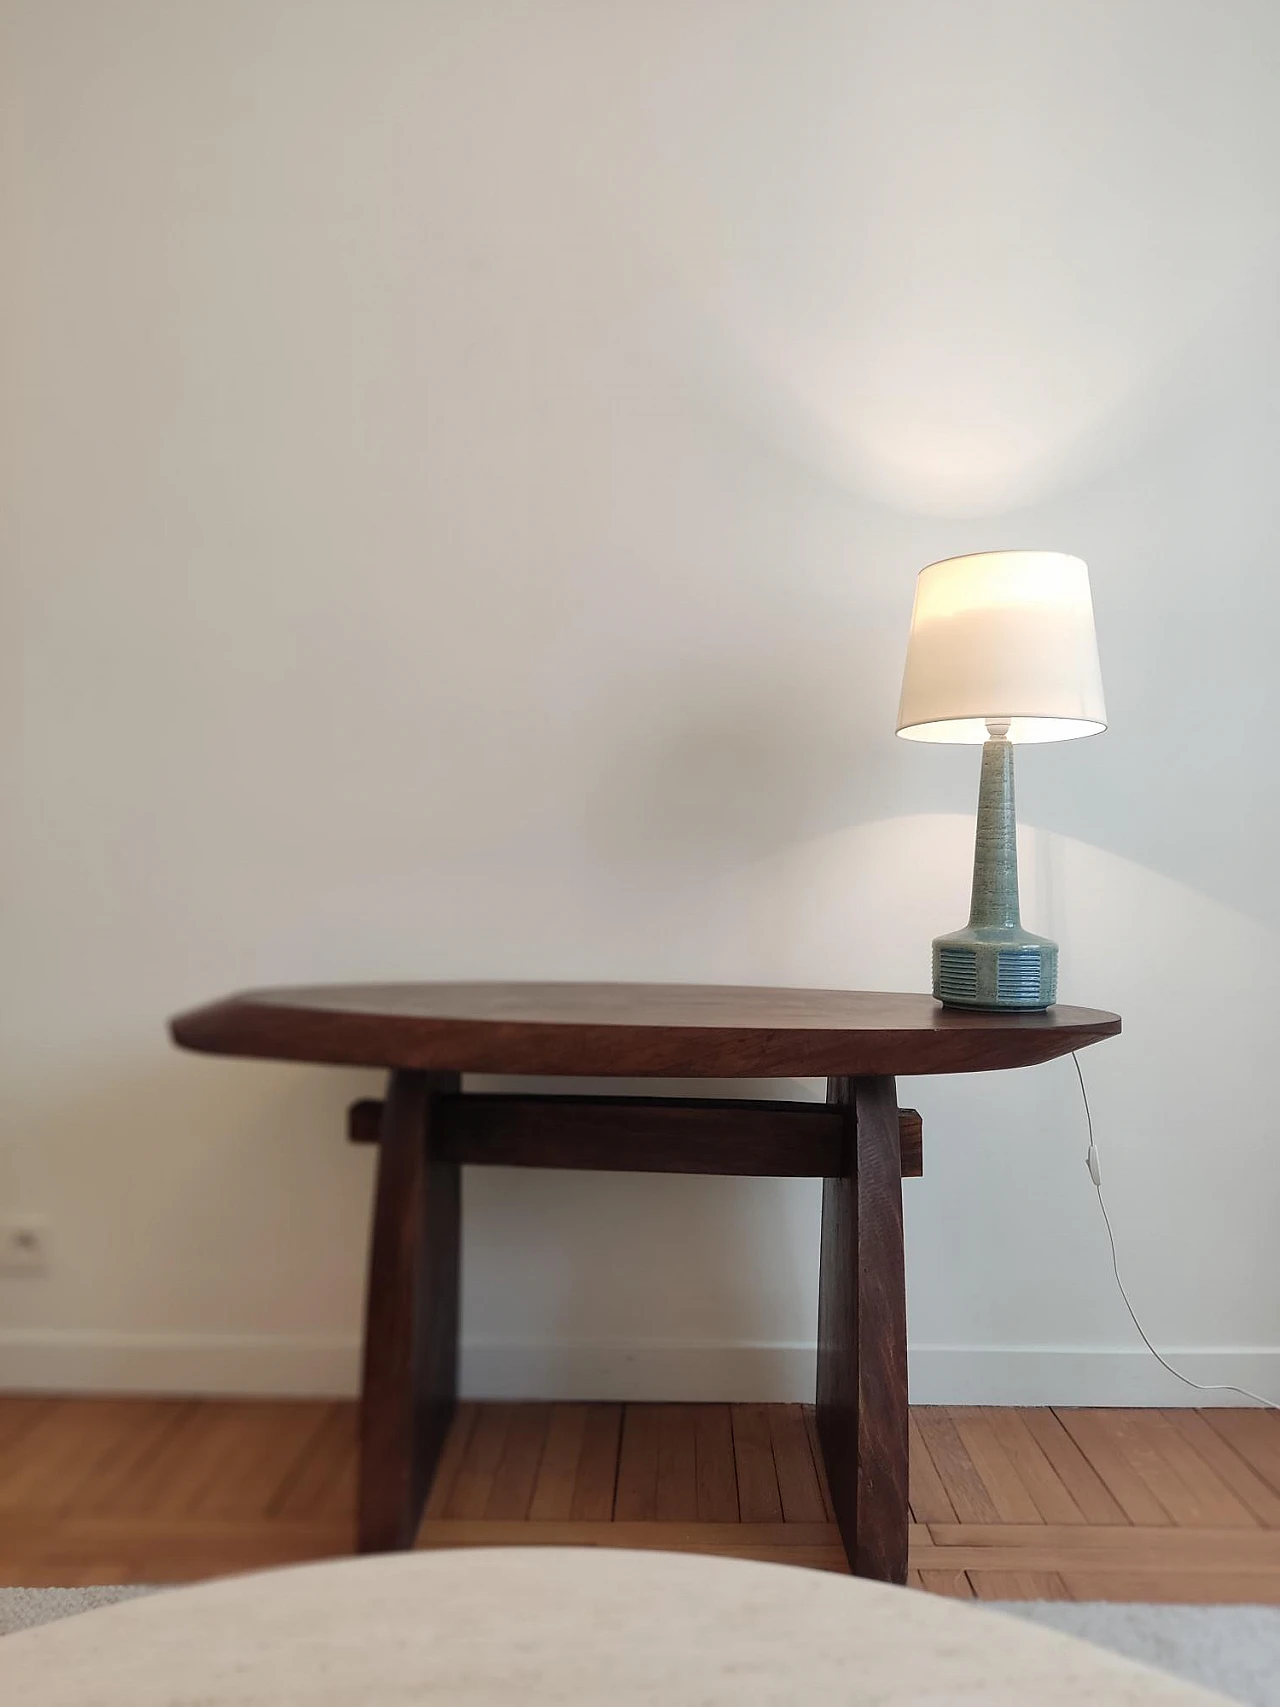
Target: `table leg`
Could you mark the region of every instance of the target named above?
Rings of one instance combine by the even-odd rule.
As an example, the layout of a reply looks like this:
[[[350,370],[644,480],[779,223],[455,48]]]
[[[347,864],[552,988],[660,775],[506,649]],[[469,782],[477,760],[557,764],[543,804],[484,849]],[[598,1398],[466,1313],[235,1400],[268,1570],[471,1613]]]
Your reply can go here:
[[[898,1109],[893,1078],[830,1078],[827,1101],[846,1108],[846,1133],[841,1174],[824,1180],[821,1242],[817,1390],[817,1424],[838,1527],[854,1574],[900,1583],[906,1580],[908,1528],[908,1431],[905,1288]]]
[[[414,1540],[438,1456],[450,1423],[456,1398],[460,1233],[460,1167],[434,1154],[432,1110],[435,1097],[458,1088],[458,1076],[393,1071],[382,1113],[369,1261],[360,1434],[357,1545],[362,1554],[409,1548]]]

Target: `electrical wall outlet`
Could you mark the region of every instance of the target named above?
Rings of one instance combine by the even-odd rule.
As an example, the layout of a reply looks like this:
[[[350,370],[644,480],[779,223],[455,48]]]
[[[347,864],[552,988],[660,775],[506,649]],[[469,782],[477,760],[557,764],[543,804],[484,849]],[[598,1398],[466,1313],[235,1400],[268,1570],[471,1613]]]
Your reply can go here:
[[[38,1277],[48,1274],[50,1256],[48,1223],[43,1217],[15,1215],[0,1218],[0,1276],[16,1277],[21,1276]]]

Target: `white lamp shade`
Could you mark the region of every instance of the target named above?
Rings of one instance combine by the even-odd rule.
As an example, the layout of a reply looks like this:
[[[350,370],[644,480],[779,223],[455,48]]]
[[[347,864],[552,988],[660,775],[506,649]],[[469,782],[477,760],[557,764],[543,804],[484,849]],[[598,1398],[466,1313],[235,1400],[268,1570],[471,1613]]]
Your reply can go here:
[[[918,576],[897,727],[898,735],[915,740],[956,743],[985,742],[988,723],[1007,723],[1009,739],[1016,742],[1056,741],[1103,731],[1106,719],[1087,566],[1080,558],[1052,551],[1001,551],[956,557],[927,566]]]

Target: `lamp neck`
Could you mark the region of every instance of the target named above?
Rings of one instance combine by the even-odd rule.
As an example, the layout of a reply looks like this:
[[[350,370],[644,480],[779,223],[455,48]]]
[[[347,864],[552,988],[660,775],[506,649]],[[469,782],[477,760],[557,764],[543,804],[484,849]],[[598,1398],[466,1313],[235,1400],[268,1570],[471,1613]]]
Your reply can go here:
[[[990,723],[982,758],[976,830],[975,857],[970,919],[970,927],[1007,928],[1020,926],[1014,784],[1013,747],[1007,737],[1008,723]]]

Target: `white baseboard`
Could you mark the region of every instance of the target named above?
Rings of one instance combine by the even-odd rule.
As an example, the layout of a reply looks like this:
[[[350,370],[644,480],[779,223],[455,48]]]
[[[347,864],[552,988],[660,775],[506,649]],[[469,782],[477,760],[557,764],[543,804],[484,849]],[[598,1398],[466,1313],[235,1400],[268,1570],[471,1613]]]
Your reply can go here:
[[[1074,1347],[996,1346],[913,1346],[909,1355],[911,1398],[917,1404],[955,1404],[1171,1407],[1249,1404],[1247,1399],[1233,1392],[1199,1392],[1174,1379],[1145,1349]],[[1190,1378],[1203,1383],[1230,1383],[1280,1403],[1280,1347],[1168,1348],[1161,1353]]]
[[[360,1349],[355,1336],[317,1336],[0,1329],[0,1390],[215,1395],[345,1397],[358,1392]]]
[[[624,1344],[585,1342],[539,1345],[481,1342],[463,1343],[459,1384],[468,1395],[477,1398],[571,1398],[587,1400],[783,1401],[812,1400],[817,1356],[813,1344],[690,1343],[636,1341]]]
[[[343,1397],[358,1391],[359,1345],[354,1337],[0,1330],[0,1390]],[[463,1343],[461,1389],[473,1398],[795,1401],[812,1398],[815,1367],[814,1345],[668,1342],[526,1344],[482,1341]],[[1201,1394],[1181,1385],[1141,1349],[995,1346],[916,1346],[910,1352],[910,1387],[914,1402],[943,1404],[1157,1406],[1247,1403],[1231,1392]],[[1199,1381],[1232,1383],[1280,1401],[1280,1347],[1233,1347],[1170,1350],[1170,1360]]]

